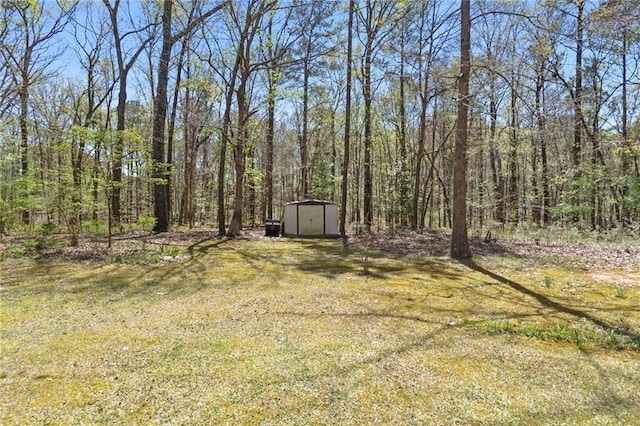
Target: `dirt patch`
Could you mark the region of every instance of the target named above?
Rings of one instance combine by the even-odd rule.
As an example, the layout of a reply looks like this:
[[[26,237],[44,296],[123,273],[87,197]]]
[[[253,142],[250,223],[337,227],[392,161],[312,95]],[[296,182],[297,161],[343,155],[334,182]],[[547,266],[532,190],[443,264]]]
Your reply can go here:
[[[624,272],[608,271],[602,271],[591,274],[591,276],[594,280],[599,282],[616,286],[640,286],[640,273],[629,272],[625,271]]]

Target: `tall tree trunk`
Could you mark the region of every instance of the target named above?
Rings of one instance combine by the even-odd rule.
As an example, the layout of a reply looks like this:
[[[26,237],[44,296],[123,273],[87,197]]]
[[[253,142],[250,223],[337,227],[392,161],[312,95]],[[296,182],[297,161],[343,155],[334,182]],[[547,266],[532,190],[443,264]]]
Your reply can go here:
[[[640,169],[638,160],[638,156],[632,146],[628,130],[628,97],[627,56],[629,32],[625,27],[622,34],[622,52],[621,56],[622,80],[622,98],[621,102],[622,112],[622,135],[624,147],[622,155],[622,173],[627,174],[631,168],[631,159],[633,159],[633,174],[636,178],[640,178]],[[627,202],[621,202],[621,206],[620,220],[631,222],[631,213]],[[630,191],[630,187],[629,183],[625,181],[622,186],[621,191],[621,196],[623,200],[627,198]]]
[[[576,51],[575,78],[574,109],[574,138],[572,148],[572,159],[576,174],[578,171],[582,146],[582,128],[583,124],[582,107],[582,67],[583,45],[583,39],[584,29],[583,20],[584,4],[585,0],[574,0],[578,9],[577,12]]]
[[[125,115],[125,111],[127,99],[126,84],[126,72],[121,71],[119,78],[119,88],[118,103],[116,109],[116,120],[117,118],[116,136],[114,142],[112,154],[112,172],[111,209],[113,226],[120,227],[121,221],[121,198],[122,176],[123,149],[124,145]]]
[[[114,44],[117,63],[119,91],[116,109],[116,137],[114,143],[112,154],[112,173],[110,187],[111,185],[111,204],[112,224],[119,228],[121,224],[121,205],[122,169],[124,145],[124,133],[126,126],[126,114],[128,74],[138,57],[153,38],[153,36],[149,36],[140,43],[136,50],[125,63],[124,52],[122,44],[123,40],[128,34],[121,36],[119,29],[119,12],[120,0],[116,0],[113,4],[108,0],[102,0],[108,11],[114,38]]]
[[[226,153],[230,138],[231,114],[235,84],[241,59],[241,53],[239,50],[227,88],[221,134],[219,162],[218,177],[218,189],[217,193],[218,197],[218,234],[220,238],[226,234],[226,215],[225,192],[226,160]]]
[[[84,150],[84,142],[81,140],[78,147],[72,147],[71,152],[72,174],[72,183],[71,210],[69,218],[69,225],[71,237],[70,242],[70,246],[75,247],[78,245],[79,227],[81,223],[82,186],[82,165]]]
[[[422,179],[422,164],[424,160],[427,126],[426,118],[427,108],[427,104],[425,96],[421,96],[421,108],[419,128],[419,134],[418,147],[416,156],[415,173],[414,188],[412,205],[411,228],[415,231],[418,227],[418,220],[419,212],[418,210]],[[428,180],[424,183],[427,185]]]
[[[508,162],[509,173],[509,177],[507,189],[508,221],[512,223],[518,223],[519,216],[518,195],[518,178],[517,157],[518,137],[517,128],[518,130],[517,107],[517,79],[514,71],[511,79],[512,81],[510,90],[511,94],[510,113],[510,146]]]
[[[163,29],[162,48],[159,59],[156,96],[154,104],[152,139],[152,146],[154,202],[154,214],[156,221],[154,232],[168,232],[168,219],[167,192],[165,154],[165,125],[168,106],[167,93],[168,95],[169,62],[173,43],[171,32],[172,10],[172,0],[164,0],[163,7]]]
[[[250,180],[247,188],[248,194],[248,218],[250,226],[253,228],[257,225],[256,204],[256,190],[255,174],[252,172],[255,170],[256,158],[256,151],[254,146],[247,150],[247,155],[246,166],[250,172],[249,175]],[[246,139],[249,140],[249,136],[247,133]]]
[[[188,47],[188,40],[185,40],[182,44],[180,51],[176,73],[176,81],[173,94],[172,104],[168,127],[167,146],[167,196],[168,222],[171,223],[172,219],[172,196],[173,192],[172,188],[173,184],[173,160],[175,125],[177,115],[179,94],[181,81],[181,77],[184,61],[184,57]],[[189,62],[189,57],[186,61]]]
[[[120,227],[121,221],[121,203],[122,169],[124,142],[125,118],[127,95],[127,79],[129,68],[125,63],[123,55],[122,40],[119,31],[118,20],[119,0],[112,7],[109,1],[103,0],[103,1],[109,12],[114,38],[114,43],[117,62],[119,91],[118,96],[118,102],[116,108],[116,135],[113,146],[112,155],[111,198],[111,205],[112,225],[116,227]]]
[[[369,41],[365,47],[365,53],[363,75],[364,118],[364,140],[363,177],[364,181],[363,194],[363,203],[364,224],[369,230],[373,221],[373,196],[372,163],[372,97],[371,93],[372,85],[371,78],[372,46],[372,40],[367,40]]]
[[[312,45],[308,44],[306,55],[304,60],[303,75],[303,100],[302,123],[302,132],[300,140],[301,164],[301,191],[303,198],[307,198],[309,194],[309,190],[310,184],[309,179],[308,136],[308,111],[309,96],[310,60],[311,54],[310,50]]]
[[[452,220],[452,233],[450,255],[454,258],[471,258],[471,253],[468,240],[466,217],[466,204],[467,182],[466,172],[467,164],[467,138],[470,66],[470,31],[471,27],[470,10],[470,0],[461,0],[461,56],[460,75],[458,79],[458,101],[457,124],[454,163]]]
[[[338,104],[332,109],[331,114],[330,136],[331,140],[331,164],[330,173],[332,180],[336,178],[337,162],[337,148],[336,115],[336,111],[338,108]],[[333,182],[331,186],[330,200],[336,200],[336,186]]]
[[[230,237],[240,236],[242,228],[244,197],[245,163],[245,148],[249,115],[249,109],[247,89],[252,70],[251,63],[251,51],[254,38],[260,25],[261,18],[276,2],[259,1],[251,4],[247,7],[244,27],[240,36],[240,41],[237,52],[236,61],[237,68],[240,79],[236,92],[237,106],[237,123],[236,140],[234,154],[235,172],[234,211],[230,225],[226,235]]]
[[[184,128],[183,132],[184,154],[184,164],[183,191],[180,205],[180,209],[178,222],[182,225],[189,222],[190,215],[190,211],[192,184],[192,178],[193,174],[191,172],[193,168],[192,157],[192,146],[196,143],[193,140],[195,136],[194,125],[192,122],[192,114],[193,106],[191,103],[191,92],[189,86],[185,90],[183,113]],[[189,65],[187,68],[187,80],[189,77]]]
[[[542,191],[540,201],[540,223],[544,226],[548,225],[550,220],[548,208],[549,208],[550,195],[548,169],[547,143],[546,138],[546,126],[544,108],[542,99],[544,87],[544,64],[541,64],[538,70],[536,80],[535,100],[537,129],[537,138],[540,149],[541,165],[541,181]]]
[[[172,36],[172,0],[163,0],[162,27],[162,47],[159,59],[156,96],[154,106],[152,137],[152,157],[153,167],[152,176],[154,180],[153,188],[154,196],[154,213],[157,220],[153,232],[166,232],[169,226],[167,188],[167,168],[165,162],[165,125],[168,106],[168,98],[169,63],[172,48],[176,41],[190,34],[196,26],[203,22],[215,13],[227,5],[227,2],[221,3],[194,19],[191,14],[185,28],[178,34]]]
[[[422,67],[425,70],[421,73],[420,80],[421,90],[419,94],[420,100],[420,109],[419,132],[418,146],[416,155],[414,189],[412,203],[411,227],[414,231],[418,228],[419,220],[421,216],[420,227],[424,227],[424,217],[426,213],[426,208],[420,214],[419,209],[422,180],[422,168],[425,154],[427,135],[427,112],[429,101],[430,80],[433,46],[433,37],[430,38],[429,48],[427,53],[420,52],[420,58],[427,57],[427,65]],[[425,10],[424,3],[421,8],[421,26],[420,33],[422,35]],[[437,95],[436,98],[436,106],[434,109],[434,120],[432,128],[435,129],[435,118],[437,114]],[[428,184],[429,179],[425,183],[425,189]],[[425,205],[423,197],[423,205]]]
[[[242,227],[244,196],[245,154],[246,123],[248,115],[248,109],[246,93],[246,84],[248,80],[248,75],[245,70],[236,93],[238,109],[238,126],[234,152],[235,174],[234,211],[231,223],[227,232],[227,236],[231,237],[240,236]]]
[[[490,121],[489,150],[491,174],[495,200],[495,220],[503,224],[506,220],[506,206],[504,194],[504,179],[502,175],[500,155],[497,148],[497,129],[498,107],[496,99],[495,86],[495,82],[492,76],[490,87],[490,106],[489,104]]]
[[[408,224],[409,190],[409,184],[407,174],[407,168],[408,162],[406,140],[406,107],[405,84],[405,73],[404,69],[405,63],[405,29],[403,24],[401,28],[401,56],[400,61],[399,104],[400,126],[398,138],[400,159],[399,164],[400,181],[399,196],[401,206],[400,213],[400,226],[406,228]]]
[[[28,122],[27,118],[28,114],[29,84],[28,65],[30,61],[25,58],[25,67],[22,73],[22,83],[19,90],[20,108],[19,124],[20,126],[20,147],[21,169],[21,176],[24,180],[23,184],[27,185],[28,170],[29,166],[28,151]],[[30,221],[30,212],[28,208],[23,208],[21,214],[22,223],[27,226]],[[26,53],[24,57],[28,57]]]
[[[341,196],[340,233],[343,238],[346,237],[346,224],[348,181],[348,172],[350,160],[351,104],[352,80],[352,56],[353,34],[353,28],[354,0],[349,0],[349,6],[348,29],[347,52],[346,89],[345,110],[345,123],[344,146],[342,169]]]
[[[275,121],[276,71],[273,69],[268,69],[268,88],[269,90],[267,102],[267,121],[265,167],[265,194],[266,218],[273,219],[273,180],[274,158],[274,143]]]

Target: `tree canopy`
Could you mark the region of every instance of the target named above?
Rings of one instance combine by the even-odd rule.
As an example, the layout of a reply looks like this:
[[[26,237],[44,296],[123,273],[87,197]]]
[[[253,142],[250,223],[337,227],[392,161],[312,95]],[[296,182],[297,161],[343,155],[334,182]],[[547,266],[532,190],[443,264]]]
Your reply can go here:
[[[461,11],[459,3],[432,1],[211,0],[175,2],[105,0],[101,2],[4,0],[0,20],[0,222],[5,231],[28,229],[49,222],[75,235],[95,223],[108,223],[120,228],[153,217],[159,233],[177,225],[216,225],[220,234],[238,235],[243,229],[280,216],[283,203],[304,198],[318,198],[341,202],[345,227],[452,228],[460,211],[455,197],[464,197],[462,224],[488,232],[495,226],[548,226],[554,224],[593,229],[640,228],[640,1],[546,0],[541,2],[478,0],[469,2],[470,41],[468,63],[461,51]],[[464,179],[455,179],[456,141],[465,136]],[[468,95],[458,91],[467,78]],[[463,106],[468,116],[457,114]]]

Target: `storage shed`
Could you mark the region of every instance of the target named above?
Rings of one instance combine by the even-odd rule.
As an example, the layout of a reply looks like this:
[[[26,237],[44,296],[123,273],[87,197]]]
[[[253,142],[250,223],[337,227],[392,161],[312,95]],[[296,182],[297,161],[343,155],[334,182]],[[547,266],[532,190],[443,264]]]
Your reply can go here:
[[[283,235],[288,236],[313,237],[339,237],[338,224],[339,213],[337,204],[329,201],[317,200],[305,200],[288,203],[284,205],[283,222]]]

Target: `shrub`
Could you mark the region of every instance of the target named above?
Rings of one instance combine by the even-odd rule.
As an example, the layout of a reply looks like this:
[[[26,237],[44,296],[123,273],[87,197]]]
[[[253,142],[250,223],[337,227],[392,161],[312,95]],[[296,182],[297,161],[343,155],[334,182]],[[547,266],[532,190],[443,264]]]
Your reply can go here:
[[[43,249],[48,246],[48,241],[44,238],[40,237],[38,238],[28,239],[24,241],[24,245],[26,253],[27,252],[38,251]]]
[[[569,330],[567,326],[565,325],[557,324],[555,325],[554,325],[550,331],[550,336],[553,340],[560,341],[567,341],[569,338]]]
[[[97,220],[89,220],[82,223],[82,229],[86,232],[96,235],[102,236],[107,235],[108,230],[103,221]]]
[[[138,230],[145,231],[149,232],[152,231],[155,226],[156,222],[156,218],[155,217],[147,216],[139,216],[136,223],[136,227]]]
[[[51,222],[47,222],[39,224],[34,228],[34,232],[41,235],[46,236],[50,235],[56,231],[57,230],[57,226],[55,223]]]

